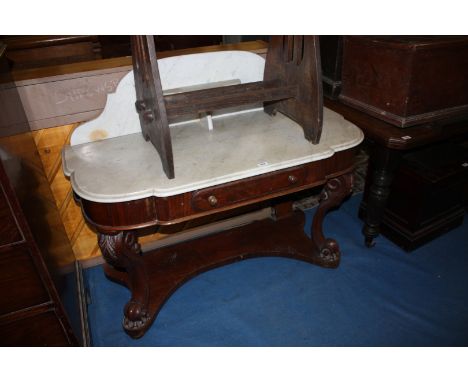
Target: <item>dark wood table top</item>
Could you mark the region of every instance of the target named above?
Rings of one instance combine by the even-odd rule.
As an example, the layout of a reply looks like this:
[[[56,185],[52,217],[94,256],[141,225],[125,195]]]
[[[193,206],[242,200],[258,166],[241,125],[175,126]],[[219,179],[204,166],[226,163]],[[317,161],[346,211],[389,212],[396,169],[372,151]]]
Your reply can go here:
[[[461,134],[468,133],[468,120],[442,125],[434,125],[428,124],[405,128],[400,128],[369,115],[337,101],[324,98],[324,106],[340,114],[346,119],[355,124],[362,129],[367,138],[371,139],[379,144],[391,149],[402,150],[408,150],[417,148],[432,143],[444,140]]]

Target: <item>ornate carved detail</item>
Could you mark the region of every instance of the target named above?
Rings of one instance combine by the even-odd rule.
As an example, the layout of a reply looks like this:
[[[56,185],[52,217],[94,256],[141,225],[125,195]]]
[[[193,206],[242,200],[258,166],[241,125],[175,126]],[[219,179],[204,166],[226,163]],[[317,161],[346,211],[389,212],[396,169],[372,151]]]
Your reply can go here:
[[[340,258],[340,252],[339,247],[337,243],[334,239],[326,239],[324,244],[323,245],[320,249],[319,256],[321,260],[324,264],[328,264],[331,266],[334,264],[338,265]]]
[[[340,260],[340,251],[337,242],[333,239],[325,238],[322,227],[323,220],[327,212],[331,209],[339,205],[343,200],[347,196],[352,192],[353,180],[353,173],[349,173],[329,180],[324,187],[320,196],[320,203],[312,223],[312,238],[319,252],[319,258],[323,267],[337,267]]]
[[[137,301],[131,300],[125,305],[124,312],[124,316],[122,325],[127,332],[137,331],[141,331],[147,325],[150,318],[147,308],[142,304]]]
[[[99,246],[107,263],[114,267],[125,271],[128,275],[128,279],[127,283],[132,293],[130,301],[125,306],[124,311],[123,328],[134,337],[139,336],[134,332],[141,332],[150,322],[150,317],[148,312],[149,294],[147,273],[141,257],[141,249],[136,236],[132,231],[121,231],[114,234],[108,234],[98,233],[98,240]]]
[[[110,265],[120,268],[127,268],[128,256],[133,256],[138,255],[142,252],[140,246],[133,232],[129,231],[122,231],[112,235],[99,233],[98,234],[98,243],[104,258]]]
[[[323,189],[320,196],[320,202],[325,201],[332,198],[332,199],[339,200],[338,204],[348,195],[352,192],[353,182],[353,174],[349,173],[341,176],[337,178],[330,179],[326,184]]]

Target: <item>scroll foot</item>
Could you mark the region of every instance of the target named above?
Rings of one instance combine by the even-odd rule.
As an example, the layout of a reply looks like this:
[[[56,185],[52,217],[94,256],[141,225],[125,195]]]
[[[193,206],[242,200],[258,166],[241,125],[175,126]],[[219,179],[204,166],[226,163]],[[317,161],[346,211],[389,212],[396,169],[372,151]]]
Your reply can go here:
[[[353,184],[353,174],[349,173],[329,180],[324,187],[320,196],[320,203],[312,223],[312,239],[317,249],[318,257],[318,265],[329,268],[335,268],[339,265],[341,253],[338,244],[335,239],[325,238],[323,231],[323,221],[326,214],[329,210],[340,205],[343,200],[351,193]]]
[[[131,291],[132,295],[130,301],[125,305],[124,310],[123,326],[127,333],[133,338],[137,338],[142,336],[152,321],[149,312],[149,282],[146,269],[141,256],[141,249],[135,234],[130,231],[121,231],[117,233],[98,233],[99,245],[105,260],[112,267],[105,267],[106,273],[109,277],[125,282]]]

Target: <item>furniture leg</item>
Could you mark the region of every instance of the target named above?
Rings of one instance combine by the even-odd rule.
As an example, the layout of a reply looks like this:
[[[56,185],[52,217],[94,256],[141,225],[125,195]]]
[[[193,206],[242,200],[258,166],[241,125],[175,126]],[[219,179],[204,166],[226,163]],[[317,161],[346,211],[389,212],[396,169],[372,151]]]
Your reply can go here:
[[[380,226],[386,205],[390,192],[390,187],[393,180],[394,174],[400,162],[401,155],[398,151],[375,145],[374,144],[372,151],[370,160],[374,167],[372,175],[372,182],[369,191],[366,214],[364,219],[365,223],[363,229],[363,233],[365,237],[365,243],[367,247],[371,247],[375,245],[374,240],[379,234],[380,230]]]
[[[330,209],[339,205],[352,190],[353,174],[349,173],[329,180],[322,191],[320,204],[313,219],[312,228],[312,239],[308,237],[304,231],[305,216],[302,211],[293,211],[290,199],[282,200],[274,206],[274,213],[271,219],[266,219],[201,238],[161,248],[142,254],[135,233],[131,231],[101,232],[98,235],[100,248],[106,261],[104,268],[107,277],[128,287],[132,294],[130,301],[125,305],[123,324],[125,330],[132,338],[139,338],[148,330],[167,298],[181,285],[192,277],[207,270],[236,261],[259,256],[277,256],[293,258],[327,268],[335,268],[339,265],[340,253],[338,245],[334,239],[325,238],[322,229],[323,218]]]
[[[143,328],[146,328],[150,323],[148,311],[149,295],[148,274],[141,255],[141,249],[134,231],[120,231],[109,233],[98,233],[98,242],[104,258],[107,263],[104,268],[107,276],[113,279],[121,282],[127,285],[132,293],[130,301],[125,305],[124,312],[123,326],[126,331],[134,337],[138,337],[139,333],[144,334]]]
[[[323,231],[323,221],[326,214],[329,210],[337,206],[352,192],[353,182],[353,173],[349,173],[329,180],[324,187],[320,196],[320,203],[312,222],[312,230],[311,234],[313,242],[317,250],[317,255],[319,259],[319,265],[327,267],[337,267],[340,260],[340,252],[338,244],[335,239],[325,238]]]

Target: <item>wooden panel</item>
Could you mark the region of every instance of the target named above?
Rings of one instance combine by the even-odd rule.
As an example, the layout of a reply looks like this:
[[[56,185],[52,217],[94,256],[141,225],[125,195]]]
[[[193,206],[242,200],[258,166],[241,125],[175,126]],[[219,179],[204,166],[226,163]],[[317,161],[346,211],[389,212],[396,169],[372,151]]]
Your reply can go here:
[[[86,113],[88,120],[98,116],[102,111],[106,103],[107,94],[114,92],[119,82],[128,72],[128,70],[120,70],[113,73],[95,74],[83,74],[81,78],[63,79],[21,86],[17,88],[24,105],[26,115],[33,130],[49,127],[59,124],[63,124],[63,117],[79,116],[75,122],[83,121],[82,113]],[[5,92],[1,97],[8,97],[8,92]]]
[[[466,69],[468,65],[468,38],[461,36],[387,36],[381,37],[373,36],[345,36],[343,46],[342,92],[339,99],[351,106],[368,114],[399,127],[408,127],[428,123],[437,123],[444,124],[468,118],[468,97],[466,91],[468,84]]]
[[[263,196],[304,185],[307,172],[305,166],[300,166],[302,167],[290,169],[276,173],[257,176],[254,180],[249,179],[218,186],[207,188],[194,193],[192,199],[192,205],[195,211],[207,211],[239,203],[250,199],[259,198]]]
[[[61,325],[59,320],[54,311],[49,311],[33,317],[29,317],[6,324],[0,325],[0,344],[3,346],[67,346],[71,345]]]
[[[121,57],[90,61],[64,65],[58,65],[42,68],[38,68],[25,70],[13,71],[12,75],[16,81],[22,81],[62,75],[76,75],[78,73],[93,71],[112,70],[118,68],[126,67],[127,71],[131,70],[132,64],[132,59],[130,55],[126,57]],[[203,47],[182,49],[170,51],[158,52],[158,58],[170,57],[179,55],[231,50],[245,50],[265,56],[268,47],[268,43],[261,41],[252,41],[250,42],[244,42],[236,44],[228,44],[204,46]]]
[[[80,208],[73,199],[73,194],[69,180],[63,175],[62,166],[61,152],[64,145],[68,145],[71,134],[78,125],[73,124],[49,129],[45,129],[34,132],[34,138],[43,167],[53,195],[54,201],[59,211],[60,217],[73,250],[76,259],[81,260],[100,254],[97,246],[95,233],[86,225],[82,216]]]
[[[49,298],[48,294],[41,280],[28,250],[23,246],[0,252],[0,290],[7,291],[8,289],[9,293],[0,293],[0,315],[12,312],[32,306],[47,302]]]
[[[171,122],[177,120],[177,117],[212,111],[241,105],[252,104],[296,97],[298,91],[297,86],[281,86],[274,82],[264,82],[260,81],[243,84],[227,86],[222,87],[222,91],[218,88],[206,89],[177,94],[169,95],[164,98],[167,111]]]
[[[92,42],[79,42],[81,43],[70,44],[66,44],[58,46],[50,46],[46,48],[32,48],[25,50],[10,51],[7,55],[8,58],[15,63],[15,67],[33,67],[44,66],[54,64],[82,61],[87,61],[97,57],[94,51],[94,47]]]
[[[10,159],[3,162],[11,182],[35,239],[48,265],[55,269],[70,265],[75,259],[69,245],[59,213],[54,196],[51,191],[47,174],[41,162],[32,134],[28,132],[23,134],[0,138],[0,144],[3,150]],[[56,172],[61,172],[61,166],[59,162]]]
[[[2,39],[7,46],[6,56],[15,69],[62,64],[73,62],[93,60],[100,57],[100,49],[97,36],[83,36],[7,36]]]

